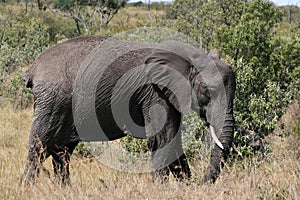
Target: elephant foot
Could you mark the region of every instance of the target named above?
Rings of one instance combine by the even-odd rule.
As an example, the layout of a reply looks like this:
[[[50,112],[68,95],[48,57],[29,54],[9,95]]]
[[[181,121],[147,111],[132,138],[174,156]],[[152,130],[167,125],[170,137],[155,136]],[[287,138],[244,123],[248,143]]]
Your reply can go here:
[[[164,167],[161,169],[153,171],[150,173],[152,177],[152,181],[154,182],[158,181],[156,182],[162,183],[160,184],[166,183],[169,181],[169,177],[170,169],[168,167]]]
[[[191,173],[186,157],[184,153],[183,155],[179,157],[179,159],[175,161],[169,166],[170,170],[176,179],[180,181],[187,180],[189,180],[191,177]]]
[[[54,174],[54,180],[55,182],[63,187],[70,185],[71,185],[71,181],[69,177],[70,176],[67,176],[59,174]]]
[[[211,184],[215,183],[216,180],[220,172],[219,172],[215,169],[213,167],[209,167],[209,168],[205,174],[202,181],[203,186],[205,184]]]
[[[35,157],[32,159],[28,159],[26,164],[25,169],[22,176],[20,180],[20,185],[32,185],[36,182],[38,175],[39,177],[40,171],[40,170],[42,167],[41,161],[36,161],[39,160]]]
[[[25,170],[20,180],[20,183],[18,184],[23,185],[31,185],[35,184],[36,180],[36,176],[38,175],[36,175],[38,172],[38,170],[34,170],[34,172],[31,171],[33,170]]]
[[[189,180],[191,177],[191,172],[185,155],[184,154],[181,156],[176,160],[168,166],[162,168],[158,170],[151,172],[152,178],[155,181],[159,181],[160,183],[164,183],[168,182],[170,172],[172,173],[176,180],[181,181]]]
[[[63,160],[60,159],[60,157],[53,157],[52,164],[53,162],[53,167],[54,171],[55,181],[63,186],[66,186],[71,184],[69,170],[69,165],[68,161],[67,163]]]

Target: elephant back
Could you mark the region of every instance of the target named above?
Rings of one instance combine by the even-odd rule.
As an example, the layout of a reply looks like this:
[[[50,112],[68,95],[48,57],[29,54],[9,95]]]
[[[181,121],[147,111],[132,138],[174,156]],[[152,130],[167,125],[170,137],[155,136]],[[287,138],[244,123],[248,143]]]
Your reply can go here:
[[[54,46],[46,50],[40,54],[32,64],[30,68],[23,73],[23,79],[25,82],[25,86],[31,88],[35,85],[41,85],[51,83],[51,85],[67,85],[70,87],[76,76],[76,74],[82,62],[87,55],[101,42],[106,39],[106,37],[94,36],[85,36],[72,39]]]

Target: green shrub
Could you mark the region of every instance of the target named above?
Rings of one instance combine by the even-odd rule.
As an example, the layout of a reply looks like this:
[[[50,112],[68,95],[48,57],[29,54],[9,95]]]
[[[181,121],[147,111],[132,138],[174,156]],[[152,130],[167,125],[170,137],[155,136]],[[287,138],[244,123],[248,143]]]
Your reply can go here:
[[[49,35],[47,32],[49,26],[45,25],[41,19],[36,18],[26,15],[21,12],[14,12],[11,15],[11,11],[7,11],[9,12],[2,11],[7,15],[2,15],[2,18],[0,20],[1,27],[0,32],[0,69],[2,73],[6,73],[10,74],[17,69],[29,63],[41,52],[48,46],[49,42]]]
[[[146,140],[138,139],[133,137],[129,135],[121,139],[121,143],[125,149],[129,152],[134,153],[144,153],[148,151],[148,148]]]
[[[64,19],[58,15],[56,17],[51,13],[41,11],[25,13],[22,10],[18,11],[12,11],[4,7],[0,8],[1,13],[0,18],[0,54],[0,96],[3,96],[13,102],[16,107],[24,107],[31,105],[33,97],[31,91],[24,87],[24,83],[22,79],[22,68],[30,63],[45,49],[51,44],[55,44],[62,39],[74,37],[76,36],[75,26],[72,25],[73,21],[72,20]]]
[[[49,12],[37,12],[32,14],[34,17],[42,20],[43,24],[47,26],[47,32],[49,35],[49,44],[55,44],[62,40],[73,38],[78,36],[78,34],[76,29],[76,25],[73,19],[66,17],[59,13],[55,15]]]
[[[0,80],[1,83],[0,88],[0,96],[3,96],[7,98],[7,100],[11,102],[15,109],[16,108],[25,108],[32,105],[33,101],[33,95],[31,89],[24,87],[24,82],[22,78],[22,71],[19,70],[14,72],[8,76],[3,80]]]
[[[1,81],[0,90],[0,95],[10,99],[16,107],[25,107],[32,104],[32,95],[30,91],[24,87],[24,83],[22,79],[22,67],[33,61],[37,55],[43,51],[48,46],[49,42],[48,26],[43,23],[43,20],[34,17],[30,15],[27,15],[21,12],[13,12],[2,8],[2,14],[0,20],[0,83]]]
[[[195,160],[206,156],[209,154],[212,147],[213,142],[210,135],[207,130],[202,121],[195,112],[190,112],[189,114],[185,115],[184,114],[182,125],[183,125],[182,130],[182,142],[183,148],[188,159],[191,160]]]
[[[74,154],[80,157],[91,157],[92,155],[92,154],[88,148],[87,144],[86,146],[84,142],[79,142],[79,143],[74,150]]]
[[[300,52],[299,29],[299,25],[284,25],[283,29],[279,24],[282,14],[272,3],[263,0],[245,1],[236,0],[214,1],[176,0],[168,12],[169,21],[167,24],[171,27],[183,32],[202,44],[206,48],[214,48],[219,49],[222,54],[224,59],[232,65],[236,74],[237,84],[235,103],[235,108],[236,128],[241,127],[246,130],[250,130],[258,134],[263,137],[269,134],[273,131],[278,120],[283,114],[287,105],[293,101],[299,99],[300,83],[300,62],[299,58]],[[235,141],[243,141],[243,134],[235,134]],[[191,5],[194,9],[190,12]]]

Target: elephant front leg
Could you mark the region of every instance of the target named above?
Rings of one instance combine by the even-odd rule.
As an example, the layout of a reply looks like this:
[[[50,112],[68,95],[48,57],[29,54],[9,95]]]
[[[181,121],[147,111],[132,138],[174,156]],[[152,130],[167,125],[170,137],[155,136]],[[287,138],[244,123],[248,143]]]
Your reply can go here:
[[[159,143],[161,137],[153,137],[152,139],[148,139],[148,145],[151,152],[151,159],[152,165],[155,171],[151,173],[154,179],[159,179],[162,183],[168,181],[169,173],[170,175],[170,171],[176,179],[181,181],[185,179],[189,179],[191,176],[191,172],[185,155],[182,149],[180,137],[181,137],[179,133],[178,135],[171,139],[171,141],[166,141]],[[160,148],[153,148],[155,144],[160,144]]]
[[[180,180],[180,181],[182,180],[191,178],[191,173],[187,160],[186,155],[183,153],[181,156],[170,165],[169,166],[170,170],[176,179]]]
[[[161,99],[147,107],[146,106],[143,112],[145,119],[146,133],[148,146],[151,151],[151,158],[152,166],[155,172],[152,172],[153,178],[158,179],[163,182],[167,181],[170,171],[179,180],[192,177],[189,166],[182,148],[181,139],[181,122],[182,116],[167,100]]]

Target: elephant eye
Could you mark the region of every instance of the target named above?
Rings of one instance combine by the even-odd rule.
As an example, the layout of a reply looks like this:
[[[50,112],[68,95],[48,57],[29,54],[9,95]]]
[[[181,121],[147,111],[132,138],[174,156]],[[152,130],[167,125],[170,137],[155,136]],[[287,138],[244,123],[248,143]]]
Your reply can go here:
[[[195,59],[200,57],[200,54],[198,53],[194,53],[193,55],[192,53],[192,58],[194,58]]]

